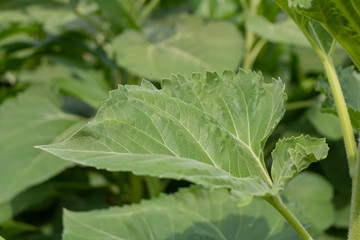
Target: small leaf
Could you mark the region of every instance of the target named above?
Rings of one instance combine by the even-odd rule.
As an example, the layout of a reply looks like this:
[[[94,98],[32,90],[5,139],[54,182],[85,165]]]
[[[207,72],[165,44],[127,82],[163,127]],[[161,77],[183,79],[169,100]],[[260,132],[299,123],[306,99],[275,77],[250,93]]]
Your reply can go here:
[[[183,189],[173,195],[163,195],[159,198],[149,201],[144,201],[138,205],[79,213],[65,211],[64,218],[64,230],[63,234],[64,240],[76,239],[81,240],[100,239],[104,240],[111,239],[152,239],[156,240],[175,239],[183,240],[194,239],[219,239],[223,240],[230,239],[267,239],[272,240],[299,239],[296,233],[285,221],[282,216],[263,200],[254,201],[249,205],[242,207],[224,190],[209,191],[194,187],[189,189]]]
[[[173,19],[163,20],[159,23],[154,23],[140,32],[132,30],[128,30],[113,40],[111,47],[111,52],[115,53],[116,59],[118,64],[133,73],[147,78],[153,80],[159,80],[165,76],[169,78],[172,73],[181,73],[190,76],[192,72],[221,71],[226,68],[232,70],[236,68],[240,62],[242,55],[242,46],[243,42],[241,36],[235,26],[229,23],[223,22],[206,22],[198,18],[185,16]]]
[[[14,99],[10,99],[1,105],[0,110],[0,131],[2,134],[0,140],[0,167],[1,171],[0,178],[0,204],[9,200],[22,191],[31,186],[47,179],[73,164],[71,164],[49,154],[40,151],[32,146],[39,144],[46,144],[66,138],[83,123],[82,119],[72,115],[66,114],[60,110],[60,105],[59,96],[50,87],[32,87]]]
[[[325,142],[325,139],[320,139],[312,138],[308,136],[299,136],[301,137],[293,138],[295,137],[279,140],[274,151],[272,152],[273,162],[271,173],[274,183],[275,187],[280,187],[282,188],[289,182],[301,171],[305,169],[312,163],[320,160],[326,158],[329,149]]]
[[[348,109],[352,125],[358,131],[360,131],[360,74],[351,67],[347,67],[349,68],[339,69],[337,73],[339,80],[345,99]],[[324,111],[329,112],[336,114],[336,110],[334,100],[331,91],[329,83],[323,77],[318,82],[317,86],[317,90],[325,94],[326,98],[322,106]]]
[[[263,150],[265,142],[283,116],[285,95],[283,83],[274,79],[271,83],[264,83],[261,73],[247,72],[241,70],[236,76],[233,72],[227,71],[221,76],[216,73],[208,73],[205,77],[196,73],[191,80],[181,75],[177,75],[162,82],[163,90],[158,90],[145,80],[141,86],[119,86],[119,89],[111,92],[110,97],[104,104],[93,121],[88,124],[64,142],[40,147],[44,150],[71,161],[112,171],[131,171],[139,175],[146,175],[176,179],[184,179],[211,188],[228,188],[238,197],[240,202],[247,203],[254,196],[264,196],[270,194],[276,194],[289,179],[285,182],[281,179],[280,186],[272,189],[273,184],[266,169],[263,157]],[[278,159],[287,168],[287,161],[294,161],[294,157],[290,154]],[[275,172],[279,178],[283,178],[282,174],[291,174],[290,179],[298,172]],[[303,148],[297,147],[290,151],[310,151],[314,149],[300,146]],[[289,142],[301,145],[303,138]],[[301,164],[301,160],[308,160],[306,155],[303,159],[296,158],[296,164]],[[316,153],[316,157],[319,161],[323,155]]]

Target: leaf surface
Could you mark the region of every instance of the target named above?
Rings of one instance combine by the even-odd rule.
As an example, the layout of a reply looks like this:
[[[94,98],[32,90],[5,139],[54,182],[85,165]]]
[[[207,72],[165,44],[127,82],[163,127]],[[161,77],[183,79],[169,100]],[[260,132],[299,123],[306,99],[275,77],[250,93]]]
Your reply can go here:
[[[119,86],[119,89],[111,92],[110,97],[104,104],[93,121],[86,125],[65,142],[39,147],[45,150],[70,161],[113,171],[131,171],[136,174],[187,180],[211,188],[228,188],[244,203],[250,201],[253,195],[262,196],[269,194],[276,194],[286,184],[281,179],[275,189],[265,166],[263,158],[263,146],[284,113],[283,103],[285,99],[284,86],[280,81],[274,80],[270,83],[264,83],[261,73],[247,72],[241,70],[237,75],[228,70],[221,76],[216,73],[208,73],[206,77],[199,74],[193,75],[193,80],[180,75],[173,75],[172,79],[163,80],[163,90],[157,90],[150,82],[144,81],[141,86]],[[294,161],[288,155],[281,159],[281,165],[286,165],[288,161]],[[316,160],[322,159],[323,155],[316,155]],[[323,141],[318,147],[327,147]],[[313,150],[306,152],[311,156]],[[291,178],[298,172],[292,172]],[[295,155],[298,148],[294,148]],[[307,155],[303,153],[305,160]]]
[[[1,171],[0,178],[0,203],[9,200],[20,192],[33,185],[49,178],[72,164],[32,147],[39,144],[47,144],[55,141],[59,141],[69,136],[69,134],[77,129],[84,122],[79,118],[72,115],[66,114],[61,111],[59,97],[56,92],[47,87],[31,87],[30,89],[13,99],[8,100],[0,106],[0,130],[1,134],[0,143],[0,167]]]
[[[80,240],[95,239],[152,239],[156,240],[169,239],[179,240],[184,239],[219,239],[223,240],[248,239],[278,240],[283,239],[298,239],[295,232],[276,211],[264,201],[259,199],[244,207],[239,207],[236,201],[224,190],[209,191],[198,188],[183,189],[175,195],[163,195],[159,198],[149,201],[144,201],[140,204],[118,208],[80,213],[65,211],[64,218],[64,240],[76,239]]]
[[[274,151],[272,152],[273,162],[271,174],[274,182],[275,186],[279,186],[283,188],[286,184],[292,180],[299,172],[305,169],[312,163],[318,161],[318,159],[322,159],[326,158],[329,149],[327,145],[325,144],[325,140],[323,139],[310,138],[309,136],[299,136],[301,137],[293,138],[295,137],[279,140]]]
[[[164,20],[160,23],[153,23],[144,29],[142,33],[134,30],[128,30],[114,39],[111,45],[111,52],[115,53],[116,59],[118,64],[134,74],[142,76],[152,80],[160,80],[164,77],[169,77],[173,73],[181,73],[189,76],[194,72],[216,71],[221,72],[225,69],[235,70],[240,62],[242,55],[242,46],[243,42],[241,36],[235,26],[229,23],[223,22],[206,22],[197,17],[185,17]]]
[[[341,139],[342,139],[342,134],[340,122],[339,118],[333,114],[321,111],[320,106],[319,104],[315,104],[317,105],[312,107],[305,113],[307,118],[320,135],[326,137],[326,139],[333,141],[337,141]]]

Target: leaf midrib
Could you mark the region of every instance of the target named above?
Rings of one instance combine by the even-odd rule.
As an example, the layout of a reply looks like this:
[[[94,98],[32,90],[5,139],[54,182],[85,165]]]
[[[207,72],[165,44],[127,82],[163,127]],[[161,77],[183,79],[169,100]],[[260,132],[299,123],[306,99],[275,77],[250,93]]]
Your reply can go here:
[[[205,153],[209,160],[213,163],[215,167],[219,168],[216,163],[215,161],[208,153],[204,148],[202,145],[196,138],[189,130],[189,129],[185,127],[181,121],[172,116],[168,113],[159,107],[155,105],[150,102],[147,102],[138,98],[132,97],[129,96],[128,98],[133,100],[138,101],[146,105],[148,104],[155,109],[158,110],[164,114],[168,117],[177,122],[196,142],[201,148],[204,153]],[[140,111],[150,118],[151,118],[146,112],[132,104],[132,106],[137,108]],[[189,106],[193,107],[193,106],[187,103],[182,101],[185,104]],[[173,98],[168,95],[165,94],[166,98],[167,97]],[[161,95],[165,95],[163,93],[159,92]],[[178,104],[176,100],[175,102],[177,104]],[[156,128],[156,125],[153,126]],[[197,108],[196,108],[196,109],[200,110]]]
[[[266,169],[264,169],[262,163],[261,165],[260,157],[256,155],[252,148],[247,144],[239,138],[237,130],[236,125],[233,119],[232,114],[228,107],[227,103],[223,100],[226,106],[232,121],[234,128],[235,131],[237,135],[232,134],[229,130],[222,126],[223,125],[217,124],[219,128],[227,132],[228,134],[239,142],[249,150],[251,154],[255,159],[261,170],[265,178],[270,186],[273,186],[273,183],[269,176],[269,175]],[[200,97],[193,88],[193,87],[190,83],[186,83],[190,88],[196,97],[199,101],[202,107],[202,109],[199,108],[182,100],[182,99],[171,97],[173,96],[165,95],[174,99],[179,100],[188,105],[195,107],[205,114],[212,118],[214,118],[208,114],[202,102]],[[242,93],[244,101],[246,105],[247,118],[248,126],[248,132],[249,144],[251,144],[250,138],[249,121],[247,103],[243,92],[242,89],[239,89]],[[220,95],[218,96],[222,99],[223,99]]]

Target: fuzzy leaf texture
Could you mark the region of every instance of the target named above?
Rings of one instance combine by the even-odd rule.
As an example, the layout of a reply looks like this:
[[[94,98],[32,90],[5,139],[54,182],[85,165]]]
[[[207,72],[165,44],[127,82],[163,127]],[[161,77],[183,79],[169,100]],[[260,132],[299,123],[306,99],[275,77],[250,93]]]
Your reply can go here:
[[[296,233],[277,211],[263,200],[259,199],[244,207],[240,207],[234,199],[224,190],[209,191],[193,187],[189,189],[183,189],[173,195],[162,195],[160,198],[142,202],[141,204],[105,210],[99,210],[80,213],[65,211],[63,239],[68,240],[76,239],[81,240],[100,239],[104,240],[143,239],[165,240],[170,239],[182,240],[195,239],[223,240],[250,239],[276,240],[299,239]]]
[[[86,125],[69,139],[61,143],[41,147],[42,149],[68,160],[78,163],[114,171],[131,171],[135,174],[186,180],[211,188],[227,188],[243,202],[249,202],[253,196],[276,195],[289,180],[280,179],[275,188],[264,164],[263,153],[264,144],[284,114],[284,85],[278,80],[274,80],[270,83],[264,83],[261,73],[240,71],[237,75],[230,71],[225,71],[222,76],[215,73],[207,73],[206,77],[196,73],[189,79],[181,75],[173,75],[171,79],[165,79],[162,83],[162,90],[157,90],[149,81],[144,81],[141,86],[119,86],[119,89],[111,92],[110,97],[104,104],[93,121]],[[314,155],[313,161],[323,159],[328,152],[324,151],[318,154],[311,146],[297,147],[306,137],[300,137],[292,140],[294,144],[287,149],[290,154],[282,154],[273,161],[279,161],[278,168],[282,169],[291,164],[299,164]],[[287,179],[292,178],[303,168],[299,168],[295,171],[282,171],[275,169],[276,176],[281,179],[285,173]],[[324,140],[314,140],[320,149],[327,148]],[[295,161],[292,154],[302,154]],[[287,143],[279,143],[278,148]]]
[[[320,23],[344,48],[348,53],[359,70],[360,68],[360,47],[359,49],[360,41],[360,4],[358,0],[305,0],[289,0],[290,7],[295,9],[299,13]]]

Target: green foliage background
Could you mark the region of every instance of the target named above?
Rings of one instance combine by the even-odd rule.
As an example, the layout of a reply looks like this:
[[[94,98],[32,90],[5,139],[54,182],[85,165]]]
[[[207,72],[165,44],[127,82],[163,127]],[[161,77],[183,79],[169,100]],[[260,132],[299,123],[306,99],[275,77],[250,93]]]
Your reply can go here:
[[[141,221],[135,218],[125,220],[121,218],[122,211],[147,211],[158,203],[189,220],[185,225],[178,224],[179,239],[186,239],[196,230],[188,229],[194,219],[188,214],[201,196],[212,199],[229,217],[215,218],[204,209],[199,209],[199,215],[205,217],[204,232],[209,232],[207,222],[214,224],[230,238],[238,233],[229,231],[221,224],[237,221],[233,229],[242,229],[256,239],[295,239],[293,231],[283,223],[272,229],[271,222],[281,218],[262,199],[242,208],[224,189],[217,194],[195,186],[185,190],[192,184],[186,181],[135,175],[130,172],[109,172],[68,162],[34,147],[59,142],[69,137],[85,123],[93,119],[97,110],[119,84],[139,85],[143,77],[152,82],[154,88],[161,88],[161,80],[179,72],[190,79],[194,71],[206,76],[206,71],[222,73],[226,70],[237,71],[242,68],[263,72],[264,82],[270,84],[272,77],[281,77],[287,97],[283,119],[268,140],[262,153],[269,172],[272,160],[271,152],[279,138],[303,135],[325,138],[331,150],[325,160],[312,164],[308,170],[294,179],[285,189],[283,196],[287,204],[309,228],[310,232],[319,239],[346,239],[348,224],[351,186],[338,118],[334,114],[334,103],[323,78],[324,72],[321,62],[299,29],[272,0],[259,1],[255,9],[251,7],[256,1],[178,0],[174,1],[116,0],[111,1],[91,0],[2,0],[0,6],[0,236],[6,239],[60,239],[64,226],[69,226],[63,237],[70,240],[75,223],[107,212],[92,212],[75,215],[74,211],[85,211],[140,203],[143,199],[143,204],[128,206],[120,210],[119,216],[103,221]],[[354,127],[359,130],[359,102],[360,75],[343,49],[338,44],[334,51],[334,59],[346,95]],[[240,226],[243,220],[252,223],[256,218],[262,230]],[[252,235],[259,232],[272,232],[266,236]],[[261,214],[247,209],[265,209]],[[358,63],[355,50],[350,56]],[[138,240],[145,236],[131,236]],[[156,239],[167,239],[165,234]],[[115,235],[110,228],[105,231]],[[62,223],[63,214],[68,217]],[[106,239],[100,233],[99,239]]]

